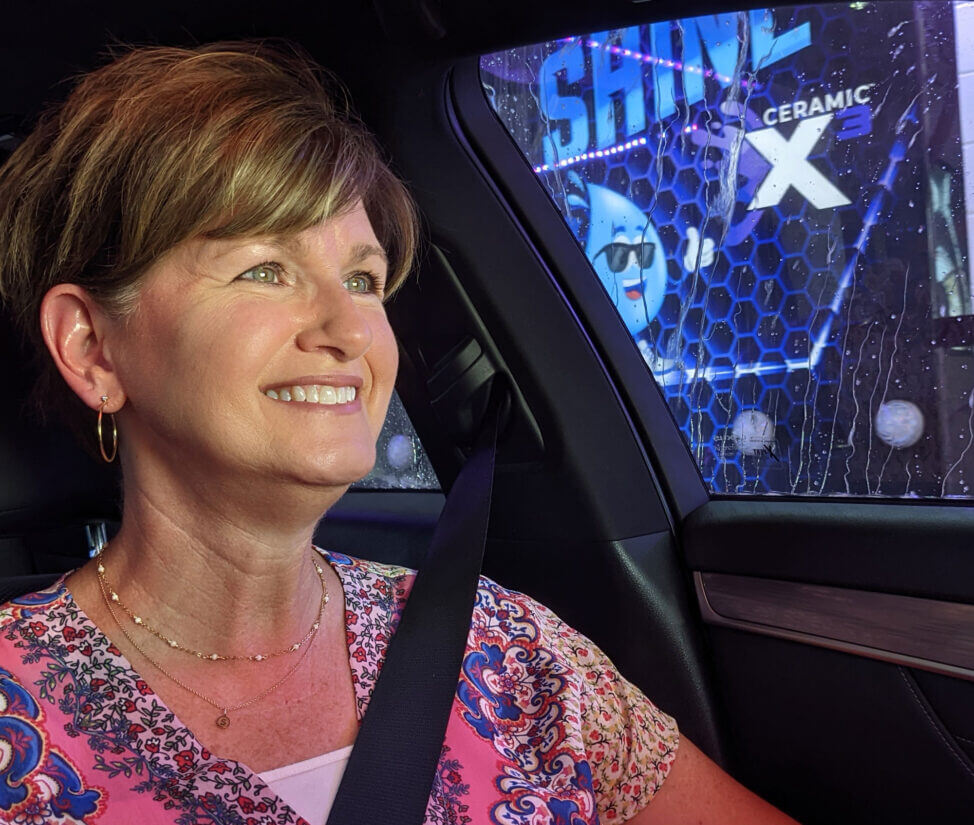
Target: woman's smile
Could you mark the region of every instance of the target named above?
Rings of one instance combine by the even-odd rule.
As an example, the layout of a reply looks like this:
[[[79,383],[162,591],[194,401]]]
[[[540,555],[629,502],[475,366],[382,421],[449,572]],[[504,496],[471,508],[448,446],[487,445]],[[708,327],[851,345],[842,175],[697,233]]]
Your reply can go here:
[[[351,413],[361,410],[361,402],[358,398],[358,389],[363,382],[359,379],[350,377],[344,380],[319,381],[303,379],[267,388],[263,392],[265,396],[275,401],[286,403],[295,408],[306,409],[321,409],[328,412],[339,413]]]

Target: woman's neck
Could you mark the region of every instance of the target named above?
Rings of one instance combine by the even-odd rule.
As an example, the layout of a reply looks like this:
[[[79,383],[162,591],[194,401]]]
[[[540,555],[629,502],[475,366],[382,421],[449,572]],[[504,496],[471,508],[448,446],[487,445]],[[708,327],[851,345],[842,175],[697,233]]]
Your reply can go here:
[[[182,501],[174,501],[172,496],[153,496],[141,488],[127,489],[122,528],[102,555],[107,577],[128,608],[150,619],[154,626],[187,647],[237,655],[282,648],[302,637],[318,612],[322,586],[313,564],[311,542],[316,519],[268,521],[264,512],[252,516],[231,507],[232,501],[224,499],[221,507],[208,506],[198,497],[184,496]],[[256,503],[251,509],[263,509]]]

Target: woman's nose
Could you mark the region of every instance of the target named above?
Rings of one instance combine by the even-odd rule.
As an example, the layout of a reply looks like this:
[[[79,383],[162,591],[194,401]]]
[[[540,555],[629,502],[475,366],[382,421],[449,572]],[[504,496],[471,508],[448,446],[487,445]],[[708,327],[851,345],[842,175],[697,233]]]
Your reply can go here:
[[[308,317],[296,339],[299,348],[308,352],[326,350],[339,361],[351,361],[365,354],[372,342],[372,331],[367,312],[341,284],[336,287],[319,291],[309,303]]]

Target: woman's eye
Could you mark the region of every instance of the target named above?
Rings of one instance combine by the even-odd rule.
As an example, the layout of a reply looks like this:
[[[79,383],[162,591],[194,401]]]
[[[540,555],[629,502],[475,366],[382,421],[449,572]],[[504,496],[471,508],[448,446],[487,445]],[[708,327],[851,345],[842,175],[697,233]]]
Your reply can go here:
[[[377,278],[367,273],[357,273],[347,278],[344,282],[345,287],[349,292],[368,294],[378,291],[379,286]]]
[[[239,275],[237,279],[248,280],[260,283],[275,284],[281,283],[281,268],[271,263],[263,263],[248,270]]]

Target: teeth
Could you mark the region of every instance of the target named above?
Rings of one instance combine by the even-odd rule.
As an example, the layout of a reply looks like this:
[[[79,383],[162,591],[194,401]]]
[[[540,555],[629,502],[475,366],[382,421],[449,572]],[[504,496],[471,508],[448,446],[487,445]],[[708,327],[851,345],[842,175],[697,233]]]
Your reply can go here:
[[[273,390],[266,390],[264,394],[274,400],[314,403],[325,405],[345,404],[353,402],[357,396],[357,389],[352,386],[337,387],[329,385],[295,385],[290,387]]]

